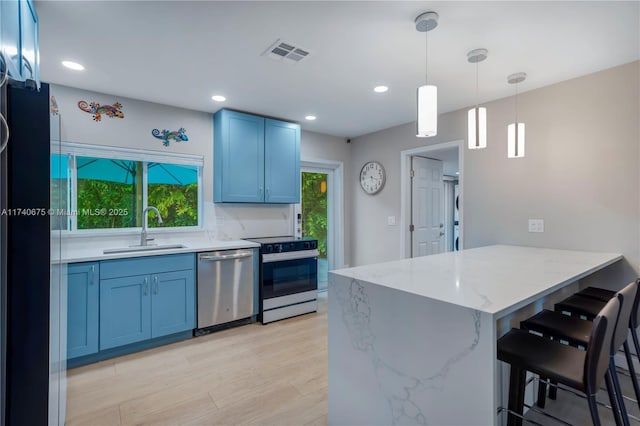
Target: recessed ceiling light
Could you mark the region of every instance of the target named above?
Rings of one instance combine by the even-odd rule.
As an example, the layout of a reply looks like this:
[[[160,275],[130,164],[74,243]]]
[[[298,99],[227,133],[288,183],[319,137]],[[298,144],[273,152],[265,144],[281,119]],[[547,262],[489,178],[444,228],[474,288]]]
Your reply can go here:
[[[380,85],[382,86],[376,86],[373,90],[377,93],[383,93],[388,91],[389,90],[388,86]]]
[[[85,68],[84,66],[78,63],[71,61],[66,61],[66,60],[61,62],[63,66],[73,70],[80,71],[84,70]]]
[[[459,175],[461,173],[459,172],[455,172],[456,175]]]
[[[211,99],[217,102],[222,102],[226,101],[226,97],[221,95],[213,95]]]
[[[316,120],[317,117],[314,115],[308,115],[304,117],[306,118],[304,119],[311,121]]]

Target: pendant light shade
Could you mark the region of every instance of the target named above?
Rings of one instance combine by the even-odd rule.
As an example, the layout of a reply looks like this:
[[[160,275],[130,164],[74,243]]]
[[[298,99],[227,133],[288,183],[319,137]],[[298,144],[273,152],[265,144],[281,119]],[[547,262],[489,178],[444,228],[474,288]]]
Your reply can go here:
[[[487,147],[487,117],[486,108],[482,107],[477,107],[468,111],[468,149],[481,149]]]
[[[515,122],[508,125],[508,136],[507,140],[508,144],[508,158],[523,158],[525,155],[525,124],[518,121],[518,96],[517,85],[526,79],[526,73],[517,73],[508,76],[508,84],[515,84]]]
[[[427,43],[428,37],[428,32],[437,27],[439,15],[431,10],[418,16],[415,20],[416,30],[425,33],[425,44],[426,48],[425,57],[425,73],[426,71],[425,85],[418,87],[417,92],[417,118],[416,122],[417,128],[416,137],[431,137],[437,135],[437,87],[433,85],[428,85],[428,47]]]
[[[431,137],[437,135],[437,87],[432,85],[423,85],[418,88],[417,93],[417,137]]]
[[[486,108],[478,106],[478,63],[484,61],[487,57],[489,50],[482,48],[469,51],[467,55],[468,62],[476,64],[476,107],[468,111],[468,149],[482,149],[487,147],[487,113]]]

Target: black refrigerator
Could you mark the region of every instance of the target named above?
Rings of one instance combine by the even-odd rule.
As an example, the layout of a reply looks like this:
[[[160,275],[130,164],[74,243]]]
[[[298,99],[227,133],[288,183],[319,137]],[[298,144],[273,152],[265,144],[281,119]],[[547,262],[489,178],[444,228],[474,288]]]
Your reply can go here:
[[[5,140],[8,126],[8,141],[0,156],[0,340],[2,425],[46,425],[48,413],[49,372],[50,246],[51,238],[48,211],[50,204],[50,143],[49,86],[43,83],[39,89],[11,80],[0,88],[0,112],[6,119],[7,126],[0,120],[0,143]]]

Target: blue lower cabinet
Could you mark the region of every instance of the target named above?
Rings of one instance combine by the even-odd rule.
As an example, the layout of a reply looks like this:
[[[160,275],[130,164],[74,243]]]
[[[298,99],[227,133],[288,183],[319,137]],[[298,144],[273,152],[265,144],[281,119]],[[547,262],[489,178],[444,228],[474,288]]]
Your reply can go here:
[[[151,338],[151,288],[149,275],[118,278],[104,279],[100,281],[100,349],[102,350],[137,342]]]
[[[68,359],[91,354],[98,352],[99,336],[99,262],[72,264],[68,266],[67,275],[67,354]]]
[[[195,328],[195,278],[193,270],[179,271],[155,274],[151,276],[152,282],[151,333],[153,338],[159,337]]]

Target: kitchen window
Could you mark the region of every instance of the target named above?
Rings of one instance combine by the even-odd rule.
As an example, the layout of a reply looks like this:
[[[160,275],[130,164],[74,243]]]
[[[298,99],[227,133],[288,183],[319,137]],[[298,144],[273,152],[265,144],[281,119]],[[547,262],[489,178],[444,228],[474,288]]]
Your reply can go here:
[[[201,226],[202,198],[202,177],[203,157],[180,154],[166,154],[156,152],[68,143],[62,143],[51,156],[51,205],[53,212],[51,221],[52,229],[69,231],[106,230],[140,228],[144,220],[148,220],[148,227],[180,228]],[[142,212],[147,206],[156,206],[160,212],[164,222],[158,223],[153,212],[143,219]]]

